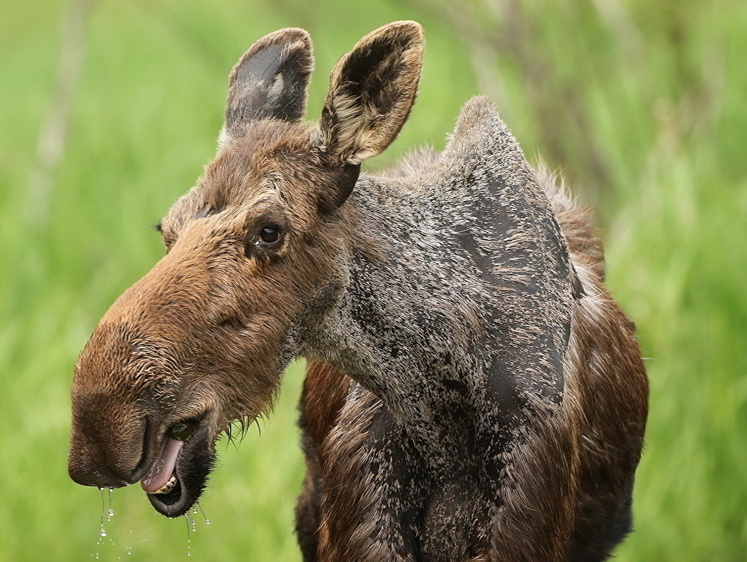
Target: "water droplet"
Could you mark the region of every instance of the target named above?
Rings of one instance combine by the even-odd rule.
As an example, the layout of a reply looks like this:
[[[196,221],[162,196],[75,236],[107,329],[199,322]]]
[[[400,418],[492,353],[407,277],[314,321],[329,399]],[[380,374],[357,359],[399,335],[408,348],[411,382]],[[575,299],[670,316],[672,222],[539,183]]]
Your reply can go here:
[[[202,515],[205,525],[210,525],[210,521],[205,514],[204,511],[199,503],[199,501],[196,505],[196,507]]]
[[[190,512],[184,514],[185,521],[187,524],[187,550],[186,555],[191,557],[191,537],[190,535],[191,531],[195,531],[195,523]]]
[[[113,500],[113,495],[114,489],[112,488],[108,488],[108,504],[107,517],[107,521],[111,521],[111,520],[114,516],[114,511],[112,506]]]
[[[110,522],[114,514],[112,507],[112,501],[113,489],[100,487],[101,501],[101,512],[99,536],[102,537],[107,537],[107,532],[105,528],[105,523]],[[97,544],[102,544],[103,542],[100,537]],[[107,490],[108,502],[104,491],[105,489]],[[107,509],[107,502],[109,507]],[[114,542],[110,539],[112,543]]]

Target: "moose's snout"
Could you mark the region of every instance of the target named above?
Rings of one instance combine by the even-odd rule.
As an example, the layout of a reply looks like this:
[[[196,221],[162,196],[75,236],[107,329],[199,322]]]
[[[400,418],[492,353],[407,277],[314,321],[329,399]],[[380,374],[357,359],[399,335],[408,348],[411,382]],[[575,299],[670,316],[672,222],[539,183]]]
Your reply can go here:
[[[148,426],[147,419],[138,417],[136,413],[120,406],[117,411],[112,408],[110,397],[105,395],[74,396],[73,428],[68,461],[68,471],[72,480],[83,485],[101,487],[120,487],[136,482],[142,475],[147,452],[146,447]]]
[[[72,388],[72,427],[68,465],[69,476],[79,484],[101,487],[119,487],[136,482],[144,473],[153,424],[148,422],[149,414],[146,405],[153,403],[153,386],[147,375],[148,371],[158,369],[146,358],[139,358],[143,347],[153,346],[136,329],[121,322],[106,322],[100,323],[78,360]]]
[[[192,293],[182,290],[176,279],[180,273],[170,257],[161,261],[145,276],[124,293],[109,309],[78,359],[72,387],[72,430],[68,466],[69,475],[74,481],[84,485],[104,487],[119,487],[136,482],[143,476],[150,455],[149,445],[155,437],[156,427],[169,404],[170,391],[174,381],[173,369],[174,343],[185,338],[179,324]]]

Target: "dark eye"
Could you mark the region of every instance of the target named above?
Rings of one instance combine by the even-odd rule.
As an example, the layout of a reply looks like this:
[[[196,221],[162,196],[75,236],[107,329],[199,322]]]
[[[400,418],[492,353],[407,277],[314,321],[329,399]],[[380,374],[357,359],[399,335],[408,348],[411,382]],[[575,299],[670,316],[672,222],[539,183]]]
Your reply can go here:
[[[275,256],[276,251],[282,246],[286,233],[283,227],[274,222],[266,222],[260,226],[257,230],[253,229],[248,232],[248,236],[246,240],[244,252],[248,258],[267,257]]]
[[[262,243],[270,245],[275,243],[279,241],[281,234],[280,228],[274,225],[266,225],[260,230],[259,235],[259,239]]]

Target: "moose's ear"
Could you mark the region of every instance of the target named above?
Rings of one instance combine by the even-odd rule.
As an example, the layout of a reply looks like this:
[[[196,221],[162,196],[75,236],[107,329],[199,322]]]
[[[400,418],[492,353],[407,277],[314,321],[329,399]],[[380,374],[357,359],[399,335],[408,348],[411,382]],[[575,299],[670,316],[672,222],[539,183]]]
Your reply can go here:
[[[422,28],[417,22],[401,21],[384,26],[369,33],[356,44],[353,50],[342,57],[331,74],[329,91],[323,109],[321,124],[322,141],[331,166],[359,165],[363,160],[379,154],[393,142],[407,118],[415,98],[422,64],[424,36]]]
[[[306,103],[306,89],[313,66],[312,43],[308,33],[302,29],[286,28],[272,33],[261,38],[243,55],[233,69],[229,77],[229,87],[224,128],[220,136],[237,137],[242,135],[246,124],[252,121],[269,118],[291,121],[299,120],[304,114]]]

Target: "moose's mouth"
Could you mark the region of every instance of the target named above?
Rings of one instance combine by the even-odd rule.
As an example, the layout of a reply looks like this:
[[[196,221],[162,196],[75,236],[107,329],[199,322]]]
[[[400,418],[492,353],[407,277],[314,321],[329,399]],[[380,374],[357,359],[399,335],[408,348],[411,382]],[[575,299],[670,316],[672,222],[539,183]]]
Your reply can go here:
[[[167,517],[175,517],[185,514],[198,500],[207,483],[207,479],[214,462],[215,455],[213,441],[210,437],[207,425],[196,422],[186,422],[176,425],[165,435],[160,451],[141,481],[141,486],[148,496],[151,503],[156,510]],[[190,429],[184,431],[185,426]]]

